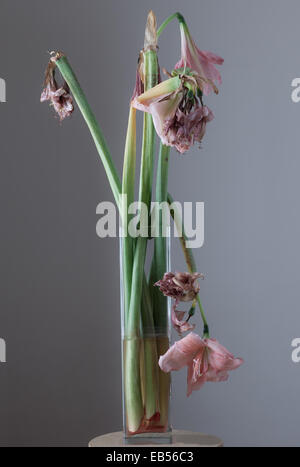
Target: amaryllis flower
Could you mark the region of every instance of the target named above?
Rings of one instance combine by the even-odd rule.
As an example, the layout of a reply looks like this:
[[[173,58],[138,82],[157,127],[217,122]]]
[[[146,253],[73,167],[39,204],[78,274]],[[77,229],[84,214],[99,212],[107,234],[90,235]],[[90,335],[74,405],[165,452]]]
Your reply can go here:
[[[186,302],[193,301],[196,297],[199,292],[200,288],[198,283],[198,279],[205,277],[199,273],[194,273],[194,274],[178,272],[176,274],[169,272],[170,273],[165,273],[163,279],[158,282],[154,285],[159,287],[162,293],[166,296],[170,297],[179,302]]]
[[[43,90],[40,98],[41,102],[50,101],[54,109],[59,116],[61,121],[65,118],[71,115],[74,110],[73,102],[68,85],[65,81],[61,87],[59,87],[56,81],[55,76],[55,68],[56,70],[55,57],[51,58],[46,71],[44,85],[46,86]]]
[[[181,153],[185,152],[196,142],[201,143],[206,131],[206,126],[214,117],[212,111],[202,103],[202,89],[207,79],[199,77],[197,74],[185,70],[185,74],[177,74],[171,78],[161,83],[137,97],[133,100],[132,105],[138,109],[151,114],[156,131],[163,144],[167,146],[173,146]]]
[[[186,366],[188,367],[187,384],[187,395],[189,396],[194,390],[198,390],[207,382],[218,382],[227,381],[229,376],[228,372],[239,368],[243,363],[242,358],[236,358],[224,347],[215,339],[202,339],[196,334],[192,332],[176,343],[168,350],[166,354],[160,357],[159,364],[161,370],[167,373],[180,370]]]
[[[187,27],[186,23],[182,22],[180,23],[181,37],[181,60],[176,64],[175,68],[179,69],[187,67],[194,71],[200,76],[206,80],[203,84],[203,93],[207,96],[211,91],[218,92],[215,84],[216,82],[220,84],[222,83],[221,75],[214,65],[217,64],[222,65],[224,61],[222,58],[210,52],[202,51],[197,47]]]

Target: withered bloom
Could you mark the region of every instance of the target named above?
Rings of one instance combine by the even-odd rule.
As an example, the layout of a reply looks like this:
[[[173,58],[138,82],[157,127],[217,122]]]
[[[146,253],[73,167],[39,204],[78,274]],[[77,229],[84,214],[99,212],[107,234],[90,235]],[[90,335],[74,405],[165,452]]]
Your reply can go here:
[[[158,282],[154,285],[159,287],[161,292],[166,296],[172,298],[178,302],[186,302],[193,301],[196,297],[199,292],[200,288],[198,283],[198,279],[205,277],[199,273],[194,273],[194,274],[178,272],[176,274],[169,272],[170,273],[165,273],[163,279]]]
[[[56,57],[51,57],[51,58],[47,67],[45,75],[44,88],[42,92],[40,100],[41,102],[50,101],[61,121],[67,117],[71,115],[74,110],[73,100],[70,94],[70,90],[68,84],[64,81],[61,87],[59,87],[55,78],[56,63]]]
[[[156,131],[164,145],[175,147],[180,153],[184,153],[196,142],[201,143],[206,131],[206,126],[214,117],[212,111],[202,103],[202,93],[207,80],[191,70],[187,69],[185,70],[174,70],[173,77],[159,84],[153,88],[136,97],[133,101],[133,106],[141,111],[148,112],[152,115],[154,124]]]

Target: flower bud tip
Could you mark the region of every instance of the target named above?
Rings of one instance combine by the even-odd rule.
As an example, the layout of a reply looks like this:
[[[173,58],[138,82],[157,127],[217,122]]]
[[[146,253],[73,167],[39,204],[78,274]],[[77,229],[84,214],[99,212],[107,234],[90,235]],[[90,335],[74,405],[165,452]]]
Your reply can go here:
[[[157,24],[156,17],[153,11],[151,9],[148,15],[145,33],[144,50],[145,51],[152,50],[156,50],[157,48]]]

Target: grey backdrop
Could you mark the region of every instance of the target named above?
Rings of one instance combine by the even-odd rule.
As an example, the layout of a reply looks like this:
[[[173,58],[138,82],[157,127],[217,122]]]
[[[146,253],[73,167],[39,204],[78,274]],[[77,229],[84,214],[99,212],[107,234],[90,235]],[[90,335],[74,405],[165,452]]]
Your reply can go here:
[[[7,364],[0,364],[0,444],[12,446],[84,446],[93,436],[121,428],[121,396],[118,240],[99,240],[95,232],[97,204],[102,200],[112,200],[110,190],[89,134],[78,111],[61,126],[46,104],[38,104],[48,50],[61,49],[67,53],[101,123],[117,166],[121,169],[129,97],[133,86],[137,53],[142,46],[146,14],[153,7],[159,22],[178,9],[184,14],[196,41],[201,48],[214,51],[225,58],[220,96],[206,99],[217,117],[210,127],[201,152],[196,147],[184,158],[173,152],[170,173],[170,190],[178,200],[205,202],[205,246],[196,253],[199,269],[206,274],[202,295],[214,336],[247,362],[224,384],[210,384],[187,400],[185,394],[185,371],[174,376],[173,423],[175,427],[207,432],[221,436],[228,446],[263,445],[299,445],[299,401],[300,367],[291,362],[291,340],[300,335],[299,238],[300,161],[299,144],[300,107],[291,102],[291,80],[300,75],[299,34],[300,4],[298,0],[194,0],[186,1],[130,0],[51,0],[1,0],[0,33],[0,76],[7,81],[7,104],[0,104],[1,139],[0,178],[1,197],[0,334],[7,342]],[[178,59],[180,42],[177,24],[173,23],[162,37],[159,54],[160,64],[170,69]],[[180,248],[173,249],[173,269],[184,269]]]

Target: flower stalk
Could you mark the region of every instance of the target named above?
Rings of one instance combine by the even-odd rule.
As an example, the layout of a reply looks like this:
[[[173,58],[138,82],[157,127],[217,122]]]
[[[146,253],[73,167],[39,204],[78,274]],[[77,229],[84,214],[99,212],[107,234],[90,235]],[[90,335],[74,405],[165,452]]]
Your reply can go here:
[[[177,19],[181,25],[181,23],[185,24],[185,21],[183,16],[178,12],[174,13],[176,14],[173,14],[166,19],[157,30],[157,37],[159,38],[162,33],[169,24],[170,23],[175,19]]]
[[[169,207],[172,206],[172,210],[171,208],[170,211],[172,217],[178,230],[182,232],[182,236],[180,238],[180,242],[184,255],[189,272],[193,275],[197,271],[193,253],[191,249],[186,246],[187,238],[184,229],[184,225],[179,213],[179,212],[174,213],[174,205],[176,207],[173,201],[172,197],[168,192],[168,201]],[[204,327],[203,332],[203,338],[209,338],[209,328],[208,324],[199,294],[198,292],[196,298],[199,308]]]
[[[132,280],[132,268],[134,255],[133,244],[133,239],[128,234],[128,223],[130,219],[128,212],[128,208],[134,201],[135,175],[136,167],[136,111],[131,105],[130,107],[128,125],[125,147],[123,171],[122,192],[123,196],[121,210],[122,228],[124,236],[123,239],[123,269],[124,291],[124,307],[125,329],[127,325],[130,302],[130,295]]]
[[[119,196],[121,192],[121,183],[112,159],[106,142],[102,132],[94,114],[80,85],[75,74],[70,65],[65,55],[60,52],[58,52],[55,56],[54,60],[61,74],[68,85],[71,92],[88,126],[103,164],[112,190],[117,206],[119,206]]]

